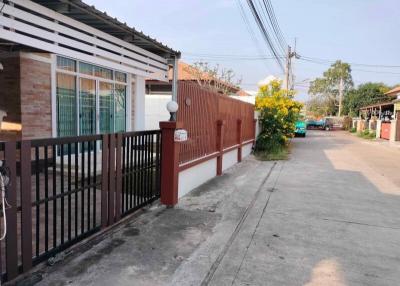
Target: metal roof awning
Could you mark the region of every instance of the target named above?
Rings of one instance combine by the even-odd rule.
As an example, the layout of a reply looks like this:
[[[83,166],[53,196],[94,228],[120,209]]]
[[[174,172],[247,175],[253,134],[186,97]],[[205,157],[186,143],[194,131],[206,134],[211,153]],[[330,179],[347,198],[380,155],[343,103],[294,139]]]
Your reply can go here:
[[[395,104],[392,102],[386,102],[384,103],[379,103],[371,105],[370,105],[360,108],[360,110],[365,110],[384,107],[392,106]]]
[[[176,57],[180,58],[180,52],[173,49],[142,33],[122,22],[100,11],[93,6],[89,6],[89,5],[80,0],[32,0],[32,1],[85,24],[125,41],[165,58]]]
[[[10,50],[14,51],[41,52],[47,52],[91,63],[140,76],[164,81],[168,80],[169,59],[174,60],[180,57],[180,53],[114,19],[79,0],[9,0],[3,4],[0,16],[0,49],[6,53]]]

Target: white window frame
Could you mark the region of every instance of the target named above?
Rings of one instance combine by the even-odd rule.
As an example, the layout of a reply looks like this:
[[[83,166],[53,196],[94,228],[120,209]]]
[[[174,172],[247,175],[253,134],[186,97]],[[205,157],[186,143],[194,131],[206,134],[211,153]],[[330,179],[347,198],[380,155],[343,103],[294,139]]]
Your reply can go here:
[[[126,131],[131,131],[131,123],[132,97],[131,90],[132,82],[134,82],[133,78],[130,74],[123,71],[117,70],[107,67],[73,58],[67,57],[61,55],[51,54],[51,89],[52,97],[51,101],[52,111],[52,135],[54,138],[58,136],[57,131],[58,124],[57,103],[57,73],[61,73],[75,76],[76,88],[76,106],[77,110],[76,114],[77,134],[76,136],[80,136],[79,104],[80,78],[95,80],[96,84],[96,132],[98,135],[100,131],[99,121],[100,123],[99,112],[99,81],[115,84],[124,85],[126,88],[125,103],[125,127]],[[84,63],[113,70],[113,80],[89,75],[79,72],[79,63]],[[74,60],[76,64],[76,71],[69,71],[57,68],[57,57],[61,57]],[[115,71],[126,74],[126,82],[115,81]],[[114,118],[114,128],[115,131],[115,115]]]

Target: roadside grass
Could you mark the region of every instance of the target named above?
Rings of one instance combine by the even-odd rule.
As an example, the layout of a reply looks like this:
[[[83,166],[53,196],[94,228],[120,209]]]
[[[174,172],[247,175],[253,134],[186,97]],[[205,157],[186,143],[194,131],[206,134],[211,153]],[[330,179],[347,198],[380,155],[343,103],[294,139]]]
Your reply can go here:
[[[361,132],[359,132],[358,131],[357,136],[364,139],[372,140],[376,138],[376,133],[375,131],[365,130]]]
[[[348,131],[351,133],[356,133],[357,131],[357,129],[353,127],[354,128],[352,128]]]
[[[254,154],[257,159],[261,161],[277,161],[286,160],[289,158],[290,150],[290,146],[291,145],[287,146],[276,148],[270,151],[256,151]]]

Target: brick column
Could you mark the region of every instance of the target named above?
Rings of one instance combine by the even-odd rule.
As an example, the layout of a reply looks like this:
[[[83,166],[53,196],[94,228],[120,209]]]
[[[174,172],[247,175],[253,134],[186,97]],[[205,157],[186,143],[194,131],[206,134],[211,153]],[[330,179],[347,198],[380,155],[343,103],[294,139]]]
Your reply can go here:
[[[237,161],[240,162],[242,161],[242,121],[243,120],[239,119],[237,121],[237,144],[239,144],[238,150],[238,154]]]
[[[217,150],[219,153],[217,157],[217,176],[218,176],[222,175],[222,171],[223,153],[223,145],[224,129],[225,121],[221,120],[218,120],[217,123]]]
[[[175,130],[183,127],[183,122],[168,121],[160,122],[161,136],[162,143],[161,150],[161,154],[162,158],[161,163],[161,203],[168,206],[168,207],[172,207],[177,204],[178,200],[178,190],[179,168],[179,143],[174,141],[174,136]]]

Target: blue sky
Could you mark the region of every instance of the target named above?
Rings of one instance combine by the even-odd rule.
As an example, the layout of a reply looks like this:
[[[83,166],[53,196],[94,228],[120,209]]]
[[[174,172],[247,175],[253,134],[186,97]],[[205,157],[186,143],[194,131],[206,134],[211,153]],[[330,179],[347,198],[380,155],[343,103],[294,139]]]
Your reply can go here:
[[[112,0],[85,0],[86,3],[93,5],[133,27],[183,53],[183,59],[189,63],[202,60],[234,70],[238,77],[242,78],[242,89],[254,90],[258,81],[271,74],[282,76],[278,66],[271,60],[240,60],[231,56],[216,59],[209,55],[259,56],[261,48],[266,56],[271,54],[264,43],[251,16],[245,0],[241,0],[259,40],[260,48],[254,43],[244,23],[236,0]],[[341,59],[348,62],[378,65],[400,65],[400,38],[397,33],[400,26],[400,1],[394,0],[271,0],[277,18],[286,40],[291,45],[297,37],[297,53],[305,56],[332,60]],[[390,68],[353,66],[353,78],[356,84],[369,81],[380,81],[392,85],[400,83],[400,68]],[[320,76],[329,65],[314,64],[298,60],[293,64],[297,82]],[[305,99],[307,89],[304,83],[298,86],[299,93],[298,98]]]

